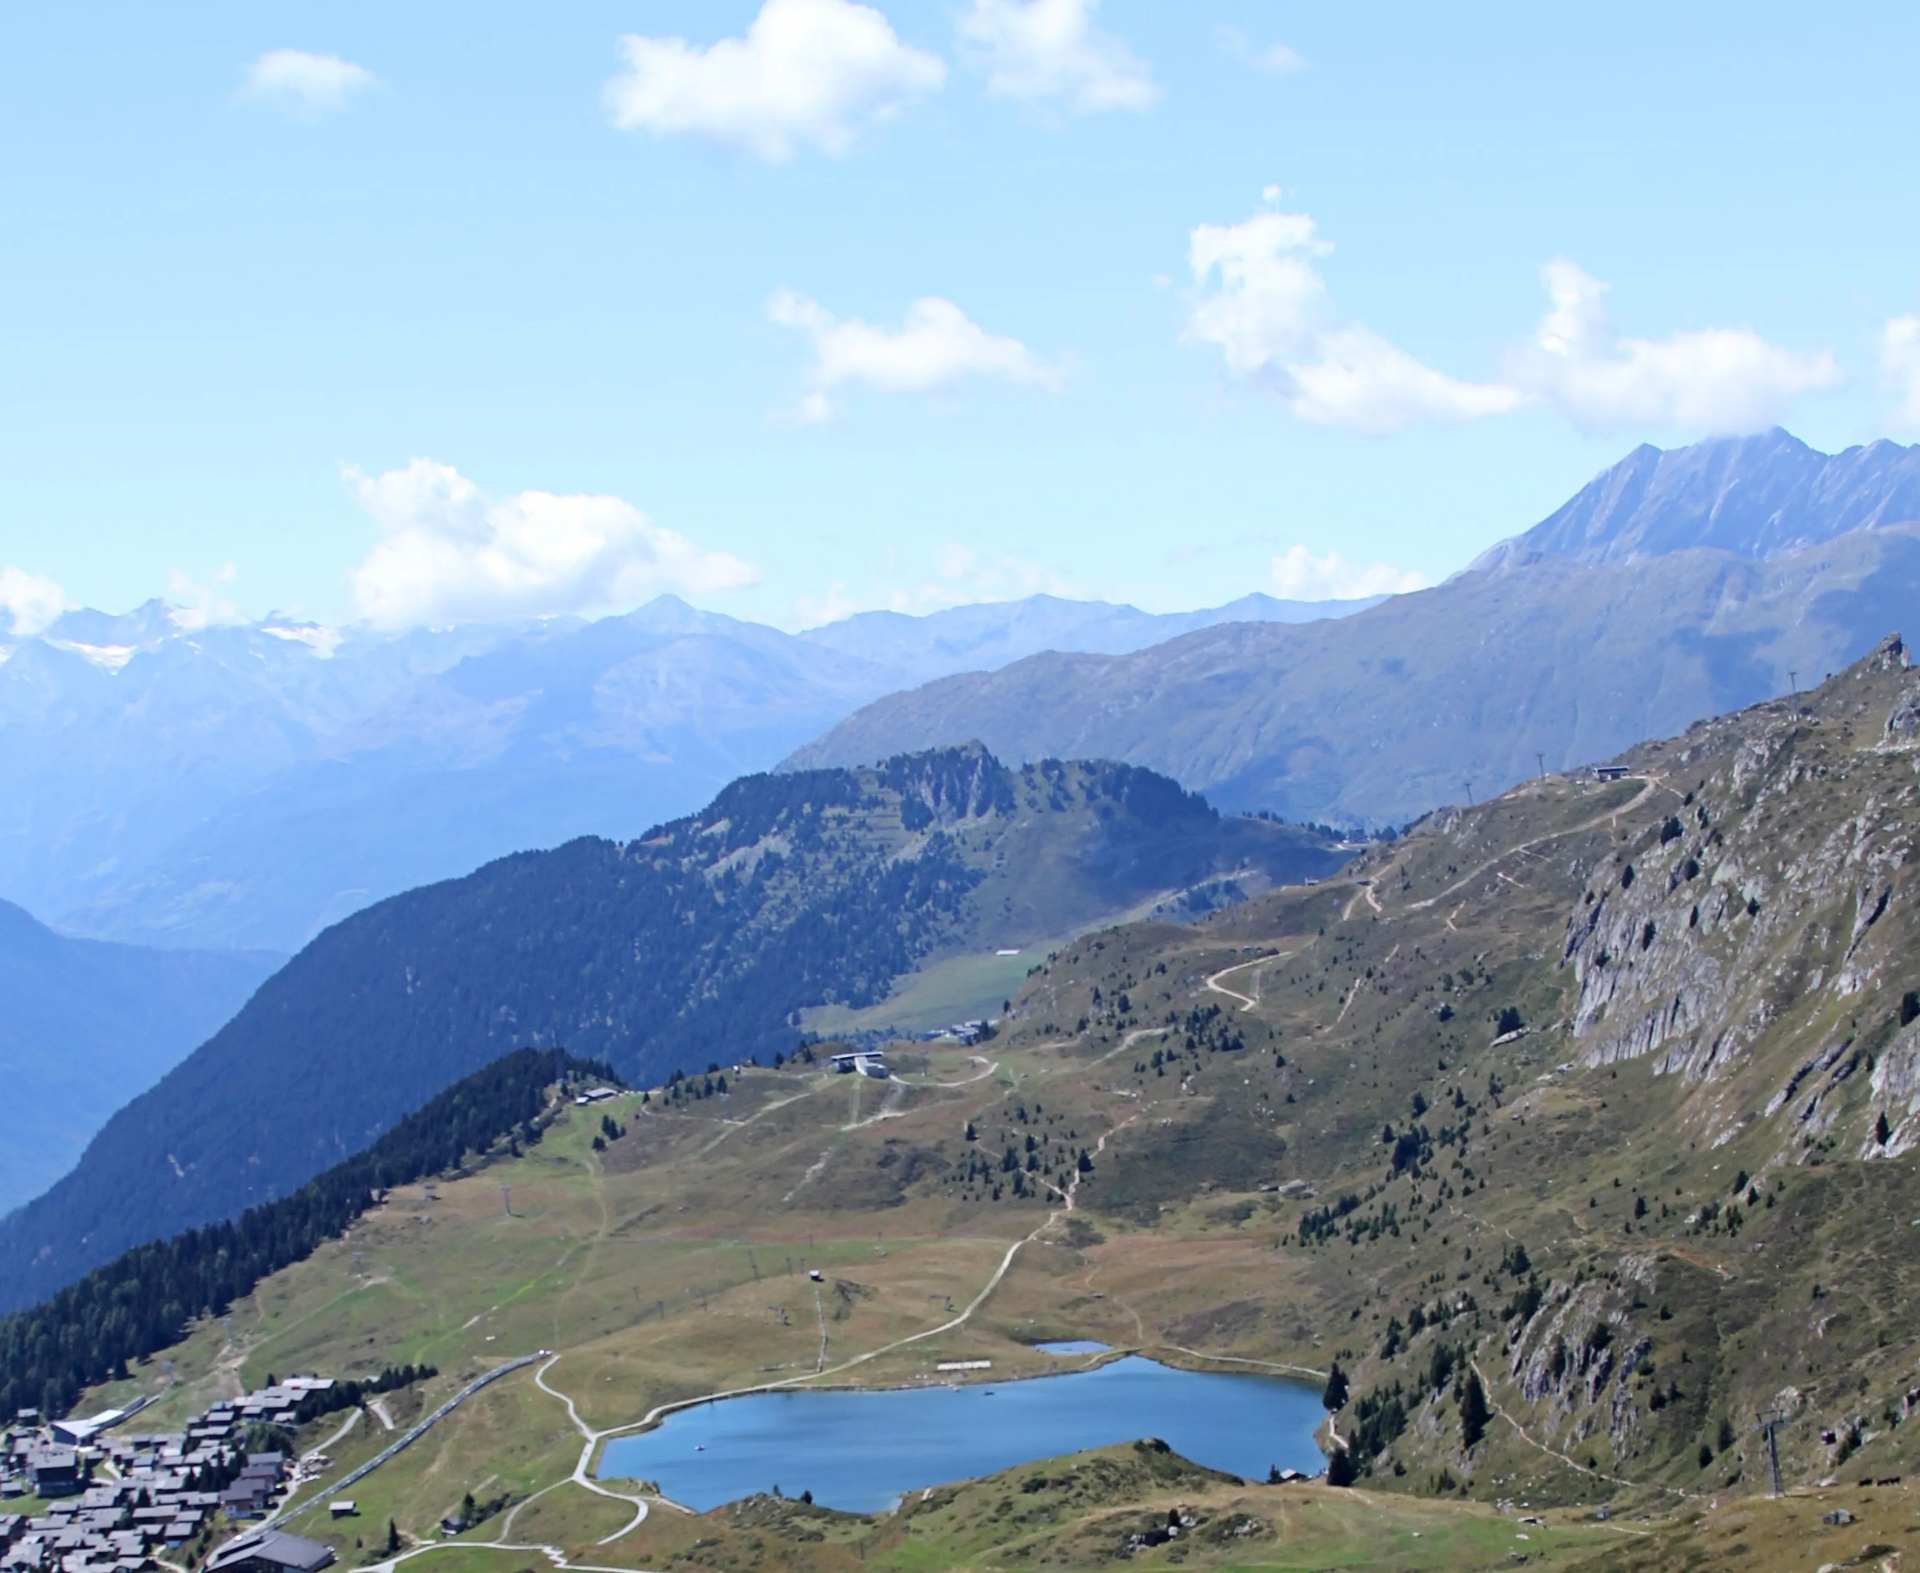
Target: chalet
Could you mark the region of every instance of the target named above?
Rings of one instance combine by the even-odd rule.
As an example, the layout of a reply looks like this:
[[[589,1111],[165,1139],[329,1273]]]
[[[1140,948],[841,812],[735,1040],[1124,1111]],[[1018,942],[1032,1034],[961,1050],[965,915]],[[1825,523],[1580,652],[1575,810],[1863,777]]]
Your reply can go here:
[[[274,1493],[277,1477],[244,1474],[219,1494],[219,1504],[229,1517],[237,1519],[263,1516],[267,1505]]]
[[[76,1494],[84,1488],[82,1466],[77,1452],[69,1447],[45,1447],[33,1450],[27,1455],[26,1472],[38,1495],[45,1499]]]
[[[887,1079],[891,1074],[881,1050],[842,1053],[832,1056],[831,1063],[835,1072],[845,1074],[857,1072],[877,1079]]]
[[[333,1563],[335,1556],[333,1549],[323,1543],[272,1530],[256,1530],[228,1542],[212,1555],[205,1564],[205,1573],[315,1573]]]

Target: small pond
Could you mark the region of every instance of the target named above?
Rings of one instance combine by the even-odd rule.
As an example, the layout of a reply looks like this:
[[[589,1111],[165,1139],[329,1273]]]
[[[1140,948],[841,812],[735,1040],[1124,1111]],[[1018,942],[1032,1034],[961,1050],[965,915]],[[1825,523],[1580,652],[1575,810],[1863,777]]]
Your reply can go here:
[[[600,1458],[600,1476],[655,1480],[668,1497],[702,1511],[778,1485],[790,1497],[810,1489],[816,1502],[850,1511],[884,1511],[909,1490],[992,1473],[1021,1463],[1144,1437],[1158,1437],[1195,1462],[1250,1478],[1264,1479],[1271,1466],[1314,1472],[1325,1463],[1311,1435],[1324,1416],[1317,1387],[1268,1376],[1186,1372],[1135,1356],[1088,1370],[1016,1381],[869,1391],[799,1391],[756,1394],[677,1411],[651,1431],[610,1441]]]
[[[1110,1346],[1096,1341],[1088,1340],[1056,1340],[1040,1342],[1034,1346],[1041,1352],[1058,1356],[1101,1353],[1106,1351]]]

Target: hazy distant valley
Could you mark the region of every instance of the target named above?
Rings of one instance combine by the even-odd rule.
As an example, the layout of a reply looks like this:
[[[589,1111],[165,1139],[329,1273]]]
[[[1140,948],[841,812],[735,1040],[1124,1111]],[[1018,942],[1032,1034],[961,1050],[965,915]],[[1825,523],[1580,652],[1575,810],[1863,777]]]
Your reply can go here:
[[[145,944],[294,951],[326,925],[399,890],[467,872],[493,857],[586,834],[630,836],[699,807],[731,779],[771,765],[858,706],[904,683],[996,666],[1043,649],[1131,650],[1216,621],[1337,616],[1369,603],[1288,603],[1257,595],[1211,612],[1165,616],[1043,597],[914,617],[872,612],[796,636],[661,599],[625,617],[423,631],[395,638],[270,619],[259,625],[200,627],[157,602],[120,618],[72,612],[0,661],[0,895],[73,933]]]

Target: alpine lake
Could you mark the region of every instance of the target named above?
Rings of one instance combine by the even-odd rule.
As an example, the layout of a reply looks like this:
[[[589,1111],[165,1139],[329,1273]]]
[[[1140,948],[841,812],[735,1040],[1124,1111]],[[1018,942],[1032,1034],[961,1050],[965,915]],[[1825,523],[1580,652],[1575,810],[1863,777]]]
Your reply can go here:
[[[609,1440],[598,1465],[599,1477],[653,1480],[667,1497],[701,1512],[748,1495],[776,1490],[850,1512],[886,1511],[908,1492],[1087,1449],[1152,1436],[1196,1463],[1251,1479],[1265,1479],[1272,1468],[1315,1474],[1326,1462],[1312,1436],[1324,1416],[1318,1389],[1291,1378],[1183,1371],[1136,1355],[1084,1368],[1008,1382],[971,1381],[887,1390],[768,1392],[720,1399],[674,1412],[648,1431]],[[1038,1346],[1060,1358],[1098,1356],[1104,1346],[1078,1341]]]

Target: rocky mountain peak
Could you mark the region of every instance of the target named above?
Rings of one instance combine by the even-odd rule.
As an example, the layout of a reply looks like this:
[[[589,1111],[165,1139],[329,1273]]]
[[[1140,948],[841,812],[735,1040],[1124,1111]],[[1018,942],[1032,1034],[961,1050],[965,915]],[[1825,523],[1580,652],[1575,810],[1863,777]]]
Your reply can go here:
[[[1701,547],[1720,549],[1751,560],[1763,560],[1858,529],[1920,519],[1920,445],[1908,447],[1884,440],[1828,456],[1779,428],[1755,435],[1712,439],[1670,451],[1644,444],[1598,476],[1540,525],[1481,554],[1468,571],[1506,571],[1549,556],[1594,563],[1631,561]]]

